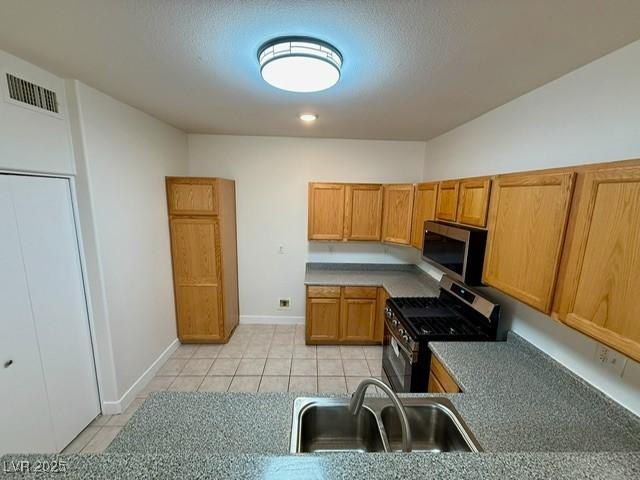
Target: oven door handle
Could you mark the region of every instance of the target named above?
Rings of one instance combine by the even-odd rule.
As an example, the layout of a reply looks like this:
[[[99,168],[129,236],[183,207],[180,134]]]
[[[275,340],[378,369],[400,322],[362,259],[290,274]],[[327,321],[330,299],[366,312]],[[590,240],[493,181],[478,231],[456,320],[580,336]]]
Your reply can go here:
[[[389,334],[395,339],[398,346],[408,358],[409,363],[414,363],[414,358],[413,352],[409,351],[403,344],[400,339],[396,336],[394,331],[392,327],[386,319],[385,320],[385,321]]]

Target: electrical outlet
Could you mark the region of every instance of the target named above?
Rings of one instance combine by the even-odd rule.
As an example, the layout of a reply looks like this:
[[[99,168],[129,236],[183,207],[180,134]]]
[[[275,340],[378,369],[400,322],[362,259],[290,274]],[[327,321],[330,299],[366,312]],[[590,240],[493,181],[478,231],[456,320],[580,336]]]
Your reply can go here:
[[[291,301],[289,298],[282,298],[280,299],[279,300],[279,309],[290,309],[290,305]]]
[[[598,344],[596,351],[596,360],[604,367],[620,376],[622,375],[627,359],[624,355],[604,345]]]

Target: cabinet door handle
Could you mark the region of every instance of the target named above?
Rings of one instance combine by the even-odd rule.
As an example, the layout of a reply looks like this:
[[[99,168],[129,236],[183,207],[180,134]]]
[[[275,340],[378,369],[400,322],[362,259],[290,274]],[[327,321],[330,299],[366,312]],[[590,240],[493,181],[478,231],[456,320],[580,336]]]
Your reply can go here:
[[[9,360],[4,362],[4,368],[8,368],[9,367],[13,364],[13,360]]]

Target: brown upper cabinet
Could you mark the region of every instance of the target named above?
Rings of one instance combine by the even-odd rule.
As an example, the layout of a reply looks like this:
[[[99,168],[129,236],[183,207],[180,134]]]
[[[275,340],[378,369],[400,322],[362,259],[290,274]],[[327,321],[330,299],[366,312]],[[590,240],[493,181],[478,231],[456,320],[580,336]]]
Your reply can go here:
[[[434,183],[421,183],[416,185],[413,212],[413,219],[412,238],[411,245],[418,249],[422,249],[423,239],[423,230],[424,222],[428,220],[434,220],[435,216],[437,200],[438,182]]]
[[[485,227],[486,225],[490,194],[491,182],[490,178],[486,177],[484,178],[467,179],[459,181],[459,201],[457,215],[457,222],[460,223],[480,227]]]
[[[218,211],[216,185],[215,181],[208,178],[199,178],[173,177],[171,181],[167,181],[167,191],[169,215],[217,215]]]
[[[549,313],[552,301],[570,206],[575,174],[571,172],[551,173],[517,174],[498,176],[494,181],[492,192],[488,224],[488,237],[483,276],[484,282],[541,311]]]
[[[436,219],[460,223],[483,228],[486,226],[488,208],[489,204],[491,183],[491,178],[487,177],[453,180],[440,182],[437,197]]]
[[[382,228],[382,241],[392,243],[410,245],[412,238],[411,238],[413,218],[412,212],[414,201],[414,184],[392,184],[390,185],[384,185],[383,217]]]
[[[457,216],[459,192],[459,180],[454,180],[452,181],[446,181],[440,182],[437,195],[436,219],[454,222],[457,220]]]
[[[381,241],[409,245],[411,241],[411,235],[413,219],[414,184],[394,184],[390,185],[368,184],[309,183],[308,221],[308,240],[343,241]]]
[[[166,177],[168,207],[178,336],[182,342],[191,343],[226,342],[239,320],[235,198],[235,183],[231,180],[215,178]]]
[[[344,233],[345,189],[345,184],[314,183],[309,184],[308,236],[309,240],[342,240]]]
[[[640,173],[640,165],[623,168],[604,168],[579,174],[576,184],[575,198],[568,230],[554,311],[554,315],[567,324],[631,357],[640,362],[640,305],[636,299],[640,290]]]
[[[381,237],[381,223],[383,203],[383,189],[382,185],[376,184],[348,184],[346,188],[345,215],[345,222],[344,239],[348,240],[367,241],[379,241]]]

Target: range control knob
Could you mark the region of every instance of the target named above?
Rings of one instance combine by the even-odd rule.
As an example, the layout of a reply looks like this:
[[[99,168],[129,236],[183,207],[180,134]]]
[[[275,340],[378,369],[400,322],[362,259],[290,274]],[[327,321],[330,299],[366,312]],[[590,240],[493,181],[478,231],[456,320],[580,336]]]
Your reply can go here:
[[[407,337],[406,332],[403,328],[399,328],[399,330],[398,330],[400,335],[404,338],[406,335]]]
[[[405,342],[409,343],[410,341],[409,335],[405,334],[403,336],[402,334],[402,338]]]
[[[397,326],[399,323],[397,319],[393,318],[391,322],[394,326]]]

